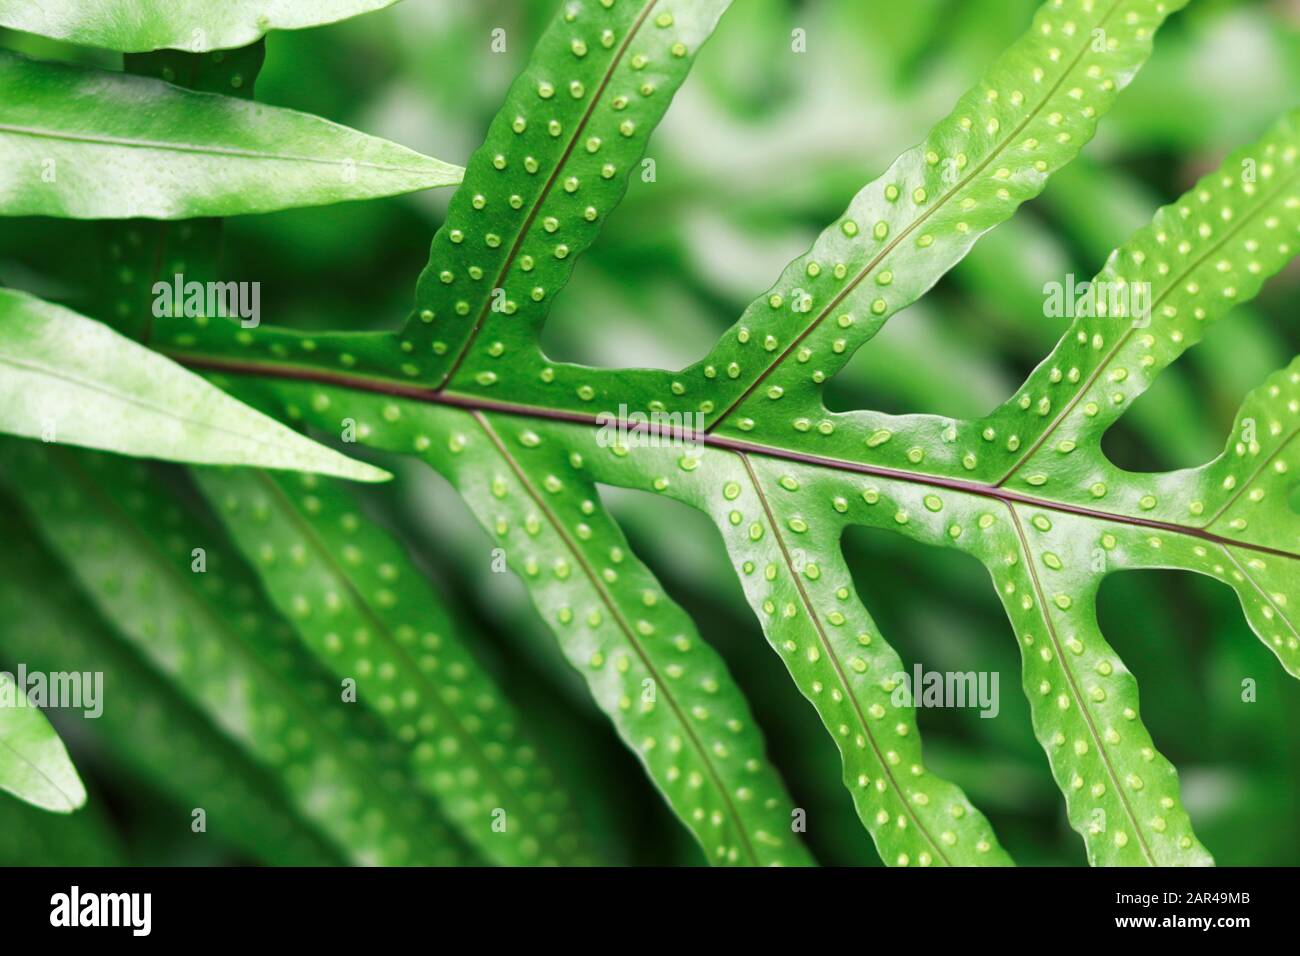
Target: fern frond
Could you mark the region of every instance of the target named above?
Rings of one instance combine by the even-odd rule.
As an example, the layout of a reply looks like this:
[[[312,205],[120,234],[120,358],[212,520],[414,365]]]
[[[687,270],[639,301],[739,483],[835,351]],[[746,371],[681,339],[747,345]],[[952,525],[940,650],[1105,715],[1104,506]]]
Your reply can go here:
[[[1161,494],[1153,505],[1142,503],[1144,489],[1134,488],[1136,496],[1113,505],[1106,494],[1104,473],[1077,475],[1067,462],[1073,448],[1099,442],[1103,434],[1166,367],[1200,339],[1208,325],[1255,296],[1265,280],[1286,265],[1297,254],[1300,219],[1300,109],[1284,117],[1258,142],[1234,152],[1179,200],[1158,210],[1151,224],[1116,250],[1092,283],[1095,315],[1081,315],[1012,399],[971,431],[992,430],[1006,439],[990,441],[971,474],[1009,488],[1046,494],[1078,504],[1097,503],[1171,521],[1195,520],[1199,513],[1193,502],[1173,502]],[[1144,300],[1149,314],[1135,316],[1129,308],[1115,315],[1112,300],[1118,291],[1121,302]],[[958,444],[975,443],[960,434]]]
[[[197,482],[223,520],[233,540],[262,579],[269,596],[317,658],[340,679],[355,681],[358,701],[374,710],[388,729],[411,752],[412,774],[436,799],[464,837],[487,858],[501,864],[588,863],[594,860],[589,838],[577,816],[575,798],[562,789],[526,723],[461,640],[449,616],[398,545],[365,519],[344,488],[311,476],[276,476],[253,470],[225,471],[196,470]]]
[[[810,859],[791,830],[792,801],[764,757],[762,736],[721,658],[701,639],[692,623],[630,550],[623,535],[600,504],[597,490],[570,449],[541,439],[539,431],[509,417],[412,407],[410,425],[395,430],[382,425],[387,415],[371,426],[375,442],[407,447],[429,444],[423,457],[449,480],[501,545],[512,569],[519,573],[541,615],[552,626],[570,663],[584,675],[598,705],[605,711],[713,862],[748,865],[805,864]]]
[[[1300,559],[1296,476],[1300,471],[1300,445],[1295,441],[1300,428],[1300,362],[1297,358],[1288,368],[1278,371],[1245,399],[1223,454],[1209,464],[1180,476],[1186,494],[1201,505],[1199,526],[1208,537],[1197,541],[1182,541],[1177,566],[1201,571],[1224,581],[1236,591],[1254,631],[1293,677],[1300,677],[1300,577],[1296,564]],[[1151,566],[1169,566],[1170,558],[1147,549],[1145,555]]]
[[[566,284],[578,257],[590,244],[624,194],[648,140],[730,0],[707,0],[671,5],[654,0],[563,6],[537,43],[531,62],[513,85],[482,146],[470,160],[464,189],[458,190],[432,246],[430,262],[418,280],[414,312],[401,334],[402,347],[422,359],[418,380],[437,386],[496,377],[495,362],[483,366],[478,354],[502,336],[512,341],[539,330],[554,295]]]
[[[766,636],[806,698],[813,704],[841,753],[844,783],[885,861],[892,864],[1006,865],[1011,862],[985,819],[957,787],[930,772],[924,765],[913,706],[900,702],[896,693],[903,665],[858,599],[840,550],[841,520],[814,520],[808,500],[833,502],[836,519],[847,506],[846,498],[824,495],[826,478],[810,471],[806,488],[785,463],[760,455],[710,449],[695,453],[639,447],[634,454],[612,455],[592,442],[591,431],[568,425],[548,425],[545,431],[579,452],[596,480],[665,495],[695,507],[711,517],[722,534],[734,568]]]
[[[280,774],[300,813],[314,821],[355,862],[447,864],[470,859],[457,838],[427,805],[415,799],[392,750],[361,711],[344,702],[337,684],[303,656],[287,626],[260,600],[256,581],[228,554],[219,534],[189,515],[142,463],[9,441],[2,449],[10,491],[22,500],[31,520],[99,609],[137,650],[187,694],[189,700],[263,765]],[[358,801],[382,811],[358,817],[353,811]]]
[[[1076,154],[1150,53],[1154,33],[1181,0],[1049,0],[1024,36],[919,144],[876,179],[699,362],[683,370],[596,370],[550,361],[538,343],[550,302],[618,200],[649,133],[726,4],[717,0],[671,10],[657,0],[574,2],[562,7],[473,161],[418,283],[414,312],[400,332],[312,334],[182,318],[156,330],[163,351],[297,424],[335,435],[345,419],[363,445],[422,459],[451,482],[495,540],[591,693],[714,863],[805,863],[790,799],[764,757],[762,736],[722,662],[637,558],[599,500],[603,483],[682,500],[712,517],[766,637],[840,748],[845,785],[884,860],[901,866],[1011,862],[962,790],[925,768],[907,670],[858,600],[839,546],[845,528],[861,524],[972,555],[987,567],[1014,629],[1035,731],[1091,863],[1110,865],[1198,865],[1212,862],[1181,803],[1177,775],[1142,723],[1135,679],[1099,630],[1095,597],[1110,573],[1159,565],[1210,574],[1236,587],[1252,626],[1294,674],[1300,664],[1300,638],[1290,613],[1300,551],[1292,478],[1300,372],[1294,364],[1247,399],[1226,454],[1200,469],[1138,475],[1116,468],[1101,451],[1102,434],[1211,321],[1250,297],[1294,255],[1300,212],[1296,191],[1300,126],[1294,113],[1156,217],[1110,257],[1093,288],[1118,288],[1122,303],[1083,314],[1015,396],[990,415],[968,420],[826,409],[824,385],[894,313],[915,301]],[[278,553],[312,555],[306,524],[325,537],[338,507],[322,502],[318,529],[310,520],[309,489],[292,480],[245,474],[202,482],[228,482],[240,507],[260,499],[268,525],[231,525],[247,554],[274,558],[263,578],[309,642],[329,659],[331,612],[392,629],[391,655],[409,618],[384,616],[382,566],[402,561],[390,542],[368,532],[365,549],[396,555],[373,567],[329,571],[306,585]],[[40,519],[90,590],[95,561],[54,532],[85,506],[78,500]],[[606,429],[613,409],[675,416],[643,419],[611,439]],[[478,803],[452,809],[464,827],[483,812]],[[351,531],[315,552],[345,555]],[[132,621],[101,587],[96,600]]]
[[[481,148],[471,157],[463,186],[452,199],[446,223],[433,239],[430,262],[418,279],[414,308],[398,335],[317,334],[307,341],[280,341],[271,336],[237,336],[221,323],[200,337],[207,355],[217,350],[239,360],[253,358],[309,368],[327,367],[434,387],[495,382],[497,363],[480,364],[480,350],[499,358],[498,339],[512,342],[511,359],[528,364],[520,379],[541,375],[540,384],[554,379],[537,361],[535,343],[552,298],[568,280],[578,257],[592,242],[622,197],[653,130],[730,0],[706,0],[670,8],[659,0],[606,2],[563,5],[544,33],[527,68],[514,83]],[[178,322],[165,340],[168,347],[186,351],[197,338]],[[522,335],[529,348],[513,347]]]
[[[1141,725],[1133,679],[1097,630],[1093,607],[1097,582],[1111,570],[1144,565],[1128,555],[1143,548],[1171,553],[1179,546],[1205,547],[1206,529],[1142,516],[1151,510],[1143,486],[1188,488],[1187,476],[1113,476],[1114,501],[1136,500],[1130,509],[1075,505],[1028,479],[1027,490],[969,479],[960,437],[976,432],[983,447],[990,443],[987,422],[947,423],[941,443],[911,445],[925,450],[908,470],[837,458],[718,436],[690,435],[710,448],[704,457],[681,456],[675,463],[642,448],[601,447],[595,421],[539,406],[476,404],[466,398],[415,393],[362,400],[338,386],[327,394],[356,417],[366,441],[393,450],[414,450],[436,459],[460,456],[474,434],[464,416],[493,428],[498,456],[508,457],[516,477],[530,475],[517,461],[532,456],[531,448],[556,446],[524,487],[505,486],[506,500],[521,491],[561,515],[575,499],[570,483],[598,480],[674,494],[698,472],[723,502],[696,491],[694,504],[710,509],[732,536],[747,535],[733,551],[744,581],[762,567],[765,581],[751,591],[761,615],[782,621],[782,615],[809,620],[801,634],[772,628],[783,652],[816,650],[816,659],[800,663],[800,681],[814,698],[836,677],[845,704],[847,676],[856,666],[876,677],[894,661],[864,614],[848,603],[826,611],[811,597],[826,586],[792,574],[792,536],[810,544],[808,562],[837,589],[830,592],[842,603],[852,594],[833,546],[843,525],[857,523],[893,528],[924,541],[965,549],[989,565],[1020,639],[1035,726],[1066,799],[1072,824],[1084,835],[1091,861],[1106,864],[1193,864],[1210,862],[1179,802],[1176,776]],[[874,836],[895,862],[943,862],[931,840],[918,849],[921,827],[899,839],[884,826]],[[1248,609],[1279,647],[1278,584],[1259,587],[1272,601],[1247,595]],[[1066,476],[1105,464],[1094,448],[1054,448]],[[850,723],[827,704],[822,717],[840,738],[857,732],[862,747],[889,759],[889,750],[869,746],[863,718]],[[997,846],[953,790],[942,791],[970,822],[972,841],[947,830],[958,843]],[[302,415],[322,385],[281,385],[282,397]],[[1277,414],[1289,406],[1277,381],[1267,426],[1281,448],[1288,433]],[[908,710],[874,700],[899,737],[913,739]],[[1253,561],[1293,560],[1288,554],[1261,555],[1258,542],[1237,537],[1228,546],[1254,551]],[[846,782],[881,780],[879,767],[863,768],[858,778],[846,749]],[[721,469],[711,460],[715,448],[752,464],[743,469]],[[862,804],[859,812],[882,823],[892,815],[889,807]],[[421,419],[422,427],[407,425],[423,401],[445,407]],[[488,527],[502,520],[501,504],[476,509]],[[841,628],[871,639],[868,644],[826,639]],[[1293,229],[1283,194],[1274,228]],[[1259,272],[1281,266],[1280,256],[1251,259]],[[483,494],[481,476],[473,488],[459,485],[470,501]],[[428,426],[438,415],[462,416],[438,429]],[[894,799],[932,797],[917,786]],[[571,528],[591,527],[579,511],[569,519]],[[1285,145],[1274,144],[1281,164],[1293,155]],[[527,514],[499,524],[505,533],[521,519],[528,529]],[[934,428],[919,416],[897,422]],[[877,662],[858,648],[876,644]],[[627,459],[620,472],[606,462]],[[1293,541],[1294,524],[1280,526]],[[1276,253],[1285,254],[1289,243],[1281,239]],[[858,708],[870,718],[871,702]],[[880,684],[861,693],[881,693]]]
[[[0,513],[0,529],[10,546],[0,551],[0,656],[38,671],[103,674],[103,697],[108,703],[95,718],[77,720],[79,735],[89,736],[111,761],[168,798],[177,828],[190,829],[193,809],[203,809],[207,834],[253,859],[277,865],[328,865],[343,859],[315,829],[294,811],[272,775],[257,765],[171,686],[165,676],[134,652],[100,618],[18,512],[18,504],[5,495]],[[35,852],[20,859],[56,865],[58,858]],[[83,865],[104,855],[95,851],[82,858],[68,857],[68,865]]]

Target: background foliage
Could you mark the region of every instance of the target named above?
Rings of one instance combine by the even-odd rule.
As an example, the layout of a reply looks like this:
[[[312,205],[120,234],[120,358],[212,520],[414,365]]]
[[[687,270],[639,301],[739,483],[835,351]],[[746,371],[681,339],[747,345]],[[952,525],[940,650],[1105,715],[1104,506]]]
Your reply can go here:
[[[845,199],[926,131],[1030,21],[1032,0],[916,0],[908,5],[839,0],[745,0],[727,14],[649,145],[656,181],[633,176],[628,196],[555,305],[543,341],[552,357],[602,366],[680,367],[702,356],[748,301],[842,209]],[[923,302],[895,319],[831,383],[829,406],[976,417],[1000,403],[1059,336],[1067,320],[1043,317],[1042,286],[1068,272],[1091,277],[1109,250],[1294,103],[1300,84],[1300,12],[1293,3],[1199,0],[1163,28],[1151,59],[1083,153],[1014,218],[984,238]],[[1181,775],[1184,802],[1219,864],[1300,862],[1300,693],[1248,628],[1230,591],[1200,576],[1147,571],[1108,578],[1100,595],[1100,625],[1139,681],[1147,727]],[[703,863],[703,855],[664,807],[532,610],[516,579],[492,571],[491,544],[454,492],[428,468],[394,458],[397,485],[364,491],[370,515],[401,537],[470,622],[472,640],[581,795],[577,810],[600,836],[603,858],[632,863]],[[998,670],[1003,677],[1000,716],[984,721],[972,710],[922,710],[918,716],[932,770],[958,783],[987,815],[1011,856],[1022,864],[1080,864],[1084,859],[1034,737],[1005,616],[977,563],[891,535],[854,528],[845,547],[859,593],[902,656],[934,670]],[[270,35],[257,100],[316,114],[463,165],[555,7],[550,1],[409,0],[382,13],[312,30]],[[879,863],[841,784],[836,749],[765,643],[707,517],[664,500],[607,489],[603,495],[641,556],[719,650],[746,693],[797,805],[808,810],[808,844],[822,863]],[[305,329],[382,328],[404,313],[451,192],[416,195],[228,220],[224,273],[262,283],[265,321]],[[328,856],[305,835],[270,858],[264,840],[193,836],[178,791],[155,774],[137,772],[105,743],[110,730],[55,716],[90,793],[88,808],[66,819],[0,800],[0,863],[125,861],[159,863],[292,862]],[[1217,454],[1244,394],[1300,351],[1300,271],[1294,263],[1143,396],[1103,443],[1116,464],[1140,471],[1194,466]],[[38,218],[7,220],[0,234],[0,282],[93,315],[99,236],[79,223]],[[117,68],[114,55],[6,33],[3,45],[41,57]],[[806,30],[808,54],[791,52],[791,29]],[[1257,681],[1258,702],[1241,702],[1241,679]],[[506,51],[491,51],[491,30],[506,28]]]

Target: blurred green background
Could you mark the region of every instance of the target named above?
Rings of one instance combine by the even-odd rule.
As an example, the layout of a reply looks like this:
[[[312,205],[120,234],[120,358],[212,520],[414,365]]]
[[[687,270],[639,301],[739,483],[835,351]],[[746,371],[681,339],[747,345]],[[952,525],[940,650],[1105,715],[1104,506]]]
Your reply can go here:
[[[553,357],[604,366],[680,367],[696,359],[859,189],[929,128],[1031,20],[1031,0],[739,0],[724,19],[649,147],[655,181],[633,177],[628,197],[555,306],[544,340]],[[988,236],[925,300],[894,319],[829,387],[830,407],[975,416],[996,406],[1049,348],[1069,320],[1044,317],[1043,283],[1092,276],[1115,245],[1300,98],[1300,3],[1195,0],[1160,32],[1153,57],[1080,158],[1053,179],[1045,193]],[[1197,832],[1221,864],[1300,864],[1300,689],[1249,630],[1231,593],[1215,582],[1173,572],[1116,575],[1102,587],[1100,617],[1108,638],[1138,677],[1144,717],[1158,745],[1176,766]],[[918,712],[932,769],[957,782],[988,815],[1011,855],[1021,864],[1082,865],[1083,844],[1069,828],[1019,689],[1019,654],[984,570],[964,557],[859,528],[845,543],[862,599],[904,659],[932,670],[999,670],[1002,708],[994,720],[969,709]],[[326,28],[271,36],[256,99],[322,116],[464,165],[556,3],[551,0],[406,0],[392,9]],[[511,576],[491,573],[490,541],[442,479],[412,462],[396,462],[399,482],[369,495],[374,516],[397,532],[476,624],[481,652],[581,786],[581,809],[599,822],[615,862],[702,864],[703,859],[594,706]],[[638,551],[728,660],[765,729],[771,753],[808,818],[808,841],[826,864],[879,863],[842,785],[836,748],[763,639],[708,519],[669,502],[608,488],[605,496]],[[442,192],[229,220],[224,267],[229,277],[262,282],[263,321],[307,328],[387,328],[402,320],[450,194]],[[1146,393],[1104,442],[1108,455],[1128,469],[1159,470],[1199,464],[1220,451],[1243,394],[1300,351],[1300,269],[1293,264]],[[0,863],[253,863],[257,860],[160,820],[187,813],[151,781],[111,762],[91,727],[57,716],[91,791],[91,807],[71,819],[49,817],[0,797]],[[93,223],[10,219],[0,235],[0,281],[93,314],[99,232]],[[0,31],[0,44],[36,56],[120,68],[120,58]],[[491,51],[493,29],[506,29],[506,51]],[[1257,701],[1242,702],[1242,680],[1257,682]],[[806,53],[791,50],[792,30],[804,30]]]

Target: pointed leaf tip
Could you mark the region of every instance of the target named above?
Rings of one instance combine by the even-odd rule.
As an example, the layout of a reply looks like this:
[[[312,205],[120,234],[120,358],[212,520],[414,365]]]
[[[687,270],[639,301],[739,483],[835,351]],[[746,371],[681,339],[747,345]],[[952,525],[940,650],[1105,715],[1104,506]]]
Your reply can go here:
[[[60,738],[38,707],[29,701],[24,690],[9,673],[0,671],[0,789],[44,810],[60,813],[71,813],[85,804],[86,790]]]
[[[43,215],[81,219],[182,219],[249,214],[396,195],[460,183],[464,169],[314,115],[252,102],[230,95],[185,89],[160,79],[35,60],[0,50],[0,148],[8,160],[0,168],[0,215]]]
[[[393,475],[377,467],[350,458],[303,435],[230,396],[195,373],[91,319],[15,290],[0,291],[0,431],[53,443],[71,444],[124,454],[203,464],[253,465],[275,469],[305,471],[365,482],[387,482]]]

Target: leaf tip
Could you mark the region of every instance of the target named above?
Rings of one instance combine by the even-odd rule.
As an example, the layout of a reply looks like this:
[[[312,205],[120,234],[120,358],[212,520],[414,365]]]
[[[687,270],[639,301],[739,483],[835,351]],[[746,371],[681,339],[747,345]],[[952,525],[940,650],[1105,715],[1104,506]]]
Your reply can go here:
[[[384,483],[393,480],[394,474],[385,470],[354,459],[348,459],[346,466],[335,472],[336,476],[345,479],[369,483]]]

